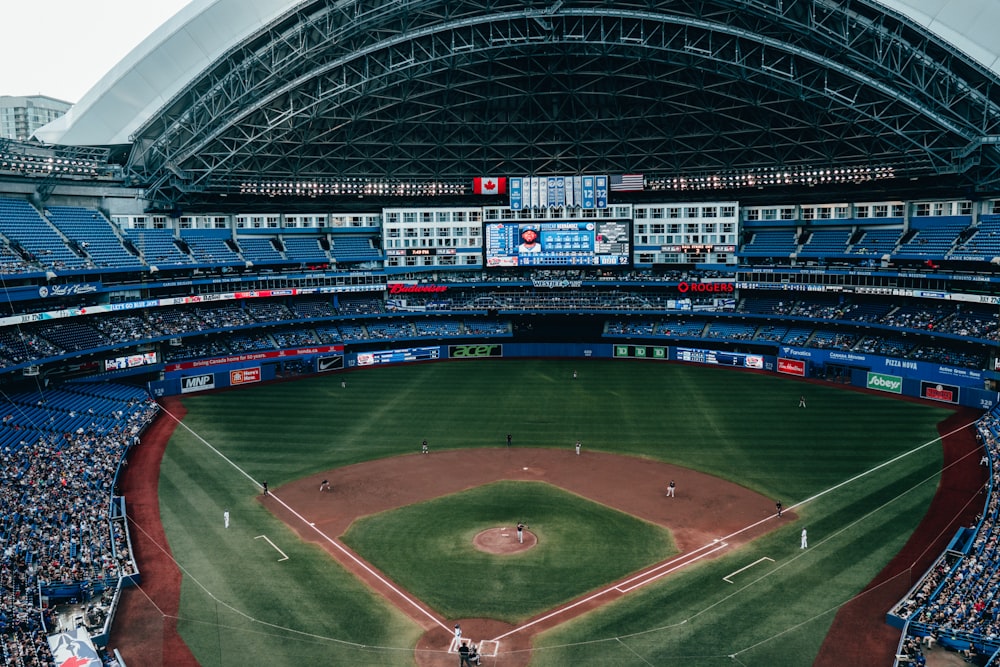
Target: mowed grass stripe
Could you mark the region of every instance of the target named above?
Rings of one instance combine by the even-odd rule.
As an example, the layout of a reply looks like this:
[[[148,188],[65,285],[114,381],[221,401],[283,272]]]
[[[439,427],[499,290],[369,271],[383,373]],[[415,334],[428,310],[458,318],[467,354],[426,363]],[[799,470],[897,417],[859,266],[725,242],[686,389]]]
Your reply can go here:
[[[434,449],[503,446],[505,433],[512,432],[514,445],[570,448],[578,437],[585,447],[670,461],[731,479],[792,505],[936,437],[935,424],[951,413],[944,409],[770,376],[656,362],[499,360],[426,364],[374,369],[184,399],[189,412],[186,422],[256,479],[268,479],[273,488],[301,476],[370,459],[416,452],[425,437]],[[735,599],[705,612],[678,631],[648,633],[638,659],[620,644],[605,656],[603,647],[577,654],[570,649],[536,652],[532,664],[675,664],[680,654],[703,655],[709,646],[734,652],[787,629],[789,618],[806,618],[817,610],[802,598],[826,600],[834,605],[850,597],[890,559],[919,520],[933,491],[922,491],[907,509],[899,502],[879,511],[879,530],[852,527],[822,545],[831,554],[807,567],[783,569],[783,586],[743,607]],[[615,605],[542,637],[546,644],[624,636],[684,620],[733,591],[720,577],[764,555],[780,560],[798,555],[798,523],[718,561],[694,565],[680,577],[668,577]],[[229,502],[250,516],[239,518],[269,534],[284,530],[254,499],[257,489],[227,464],[201,464],[193,453],[192,460],[164,467],[163,476],[177,479],[161,489],[162,506],[174,508],[168,534],[179,560],[194,562],[213,558],[196,529],[187,545],[182,537],[191,521],[221,522],[219,507]],[[213,577],[230,577],[264,592],[240,598],[249,614],[278,607],[290,626],[313,627],[328,594],[339,599],[349,577],[321,551],[315,564],[297,572],[300,557],[290,560],[287,574],[270,586],[271,565],[213,573]],[[817,521],[811,541],[849,525],[895,489],[891,480],[903,476],[903,487],[926,472],[932,490],[941,464],[937,445],[802,507],[803,521]],[[740,657],[746,665],[807,664],[822,640],[831,615]],[[364,612],[372,597],[347,595],[347,605],[333,605],[336,621],[329,626],[342,639],[373,646],[370,624],[351,621],[386,614],[385,608]],[[276,664],[293,664],[290,647],[278,640],[262,651]],[[379,632],[387,647],[414,641],[418,630],[404,621],[407,632]],[[207,666],[219,648],[205,637],[198,655]],[[178,501],[194,485],[203,489],[193,504]],[[713,657],[679,664],[733,664]],[[799,394],[807,395],[808,409],[796,409]],[[341,572],[335,578],[323,573],[324,568]]]
[[[537,665],[597,664],[633,665],[654,664],[682,664],[703,667],[734,663],[728,656],[737,655],[740,664],[758,666],[811,665],[839,606],[861,591],[878,571],[899,551],[921,518],[936,489],[941,452],[930,447],[898,463],[899,470],[880,470],[865,478],[865,483],[845,487],[832,494],[822,496],[799,511],[801,518],[725,557],[690,568],[683,577],[671,578],[540,637],[540,645],[553,648],[535,653]],[[739,574],[727,585],[722,578],[763,557],[773,558]],[[803,552],[798,546],[802,526],[808,529],[811,547]]]
[[[175,555],[185,568],[180,628],[202,665],[231,664],[235,652],[259,645],[267,656],[282,656],[267,664],[294,666],[306,654],[314,664],[321,664],[343,648],[321,638],[368,637],[385,646],[404,640],[414,642],[420,633],[409,620],[341,568],[331,566],[330,555],[315,545],[303,542],[283,524],[263,509],[245,483],[235,478],[232,468],[189,435],[177,432],[160,469],[161,516]],[[280,562],[281,554],[257,535],[267,535],[290,559]],[[224,528],[223,509],[230,509],[230,529]],[[395,664],[385,655],[372,662],[363,664]],[[285,626],[313,636],[283,632]],[[226,491],[226,486],[241,488],[241,493]],[[229,649],[220,654],[220,642]],[[302,646],[289,652],[291,644]]]

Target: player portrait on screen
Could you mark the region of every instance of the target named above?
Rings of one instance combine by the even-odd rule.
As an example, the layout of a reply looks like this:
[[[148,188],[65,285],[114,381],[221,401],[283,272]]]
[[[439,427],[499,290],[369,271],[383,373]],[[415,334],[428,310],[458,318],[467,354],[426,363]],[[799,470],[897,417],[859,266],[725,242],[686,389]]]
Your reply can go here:
[[[521,231],[520,237],[522,242],[518,245],[518,253],[535,253],[543,251],[539,238],[539,234],[538,230],[532,228],[528,228]]]

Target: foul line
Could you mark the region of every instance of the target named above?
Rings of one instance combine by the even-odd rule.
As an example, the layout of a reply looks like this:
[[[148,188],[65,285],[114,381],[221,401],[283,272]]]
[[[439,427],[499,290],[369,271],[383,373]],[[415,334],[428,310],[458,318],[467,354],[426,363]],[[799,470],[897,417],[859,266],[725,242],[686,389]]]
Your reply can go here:
[[[282,558],[278,559],[277,563],[278,562],[284,561],[290,558],[268,538],[264,535],[259,535],[253,539],[264,539],[276,550],[282,555]]]
[[[613,588],[624,594],[657,580],[664,576],[711,555],[716,552],[729,547],[728,543],[720,541],[703,546],[698,549],[680,555],[638,575],[615,586]],[[623,587],[627,583],[638,582],[631,586]],[[703,551],[713,546],[709,551]]]
[[[519,626],[497,637],[493,641],[500,640],[544,621],[560,615],[569,610],[612,592],[627,593],[652,582],[674,571],[699,560],[729,546],[726,542],[718,540],[658,565],[631,578],[597,592],[587,597],[557,609],[532,621]],[[699,553],[710,547],[714,547],[704,553]],[[630,586],[624,586],[636,582]]]
[[[541,617],[498,636],[496,640],[502,639],[541,622],[560,615],[569,610],[598,598],[612,591],[628,592],[657,579],[686,565],[728,546],[727,541],[778,517],[772,514],[697,549],[658,566],[652,570],[648,571],[568,605],[559,608]],[[789,510],[802,506],[827,494],[892,464],[976,423],[973,421],[917,446],[912,449],[841,482],[787,508]],[[714,547],[709,551],[688,562],[674,565],[678,561],[711,547]],[[647,578],[649,573],[668,566],[669,569],[652,578]],[[638,580],[636,585],[623,589],[621,586]]]
[[[277,496],[271,492],[270,497],[312,530],[324,540],[335,548],[386,587],[391,590],[441,628],[449,630],[447,626],[431,614],[393,584],[371,568],[367,563],[357,557],[332,538],[327,535]],[[162,411],[190,433],[212,451],[260,488],[264,489],[262,485],[255,480],[247,473],[169,411],[161,407]]]
[[[772,514],[686,554],[680,556],[632,578],[553,611],[530,622],[513,629],[489,641],[498,641],[546,620],[563,614],[567,611],[614,591],[625,593],[636,589],[686,565],[727,547],[727,541],[777,517]],[[393,584],[376,572],[366,563],[347,550],[335,540],[331,538],[282,500],[272,493],[274,500],[310,528],[323,539],[389,589],[398,595],[434,623],[446,630],[451,630]],[[789,510],[802,506],[909,456],[952,435],[976,423],[975,420],[939,436],[788,507]],[[262,485],[172,413],[161,406],[161,410],[246,478],[262,489]],[[673,564],[710,547],[714,548],[692,560],[677,565]],[[669,569],[649,579],[649,573],[672,565]],[[639,581],[632,587],[621,589],[622,584]],[[728,576],[736,575],[740,570]]]

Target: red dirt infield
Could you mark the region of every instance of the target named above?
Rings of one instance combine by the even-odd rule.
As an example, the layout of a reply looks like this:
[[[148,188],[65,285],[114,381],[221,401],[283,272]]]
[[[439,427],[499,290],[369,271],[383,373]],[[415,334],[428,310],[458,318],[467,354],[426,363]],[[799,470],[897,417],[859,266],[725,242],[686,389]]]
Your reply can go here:
[[[512,632],[500,641],[500,655],[488,663],[514,667],[529,664],[531,636],[623,596],[612,586],[547,612],[516,627],[490,619],[445,619],[396,585],[389,589],[388,578],[336,540],[356,518],[503,480],[542,481],[670,529],[681,555],[696,552],[724,538],[729,550],[797,518],[792,511],[776,518],[773,500],[714,476],[651,460],[597,452],[576,453],[572,450],[512,448],[443,451],[382,459],[319,473],[282,486],[260,500],[305,540],[316,542],[348,569],[426,629],[415,654],[419,667],[450,666],[457,656],[446,652],[453,637],[451,628],[459,621],[467,638],[477,643]],[[529,548],[534,536],[526,530],[524,546],[517,543],[513,520],[504,538],[502,529],[490,536],[495,548],[512,549]],[[676,497],[664,497],[669,480],[677,480]],[[646,570],[649,582],[659,577],[655,564]],[[332,491],[319,491],[322,479],[330,480]],[[726,548],[710,553],[719,556]]]

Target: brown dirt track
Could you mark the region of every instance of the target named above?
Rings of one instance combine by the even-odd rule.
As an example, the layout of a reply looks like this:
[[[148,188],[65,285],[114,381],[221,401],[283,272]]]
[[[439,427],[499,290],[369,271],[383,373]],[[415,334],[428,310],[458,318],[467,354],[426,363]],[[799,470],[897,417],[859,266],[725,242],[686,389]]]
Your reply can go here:
[[[394,592],[373,572],[367,572],[341,543],[331,544],[316,531],[332,537],[342,534],[356,517],[467,489],[502,479],[544,481],[671,529],[678,548],[685,553],[762,520],[760,526],[726,540],[735,547],[796,517],[788,511],[780,520],[773,516],[773,500],[708,475],[653,461],[593,452],[576,456],[572,450],[521,449],[514,447],[415,454],[345,467],[306,478],[273,490],[275,496],[260,499],[304,538],[321,544],[343,565],[426,628],[414,656],[421,667],[453,666],[456,656],[444,654],[455,622],[461,622],[465,636],[476,641],[496,637],[515,628],[490,619],[444,619],[403,592]],[[129,665],[186,667],[198,664],[175,630],[181,577],[168,552],[157,546],[167,544],[158,518],[157,483],[160,457],[176,424],[165,414],[155,423],[131,457],[128,473],[123,483],[133,527],[132,537],[143,578],[142,588],[124,595],[109,645],[119,648]],[[869,588],[873,591],[841,609],[815,664],[890,664],[899,633],[884,624],[885,611],[940,552],[940,543],[978,511],[974,501],[981,475],[975,454],[976,444],[967,430],[945,441],[946,464],[941,487],[926,518],[903,551]],[[504,660],[484,660],[483,665],[523,666],[530,661],[530,636],[622,596],[611,590],[589,601],[576,600],[568,613],[545,620],[529,619],[530,628],[503,639]],[[178,417],[184,413],[179,399],[168,399],[164,404]],[[664,498],[665,483],[677,479],[677,498]],[[971,420],[976,414],[965,410],[948,422],[957,425]],[[318,492],[321,479],[331,480],[332,492]],[[307,521],[294,516],[283,505],[296,509]],[[893,578],[893,587],[875,584]],[[860,662],[849,659],[849,653],[863,658]]]

